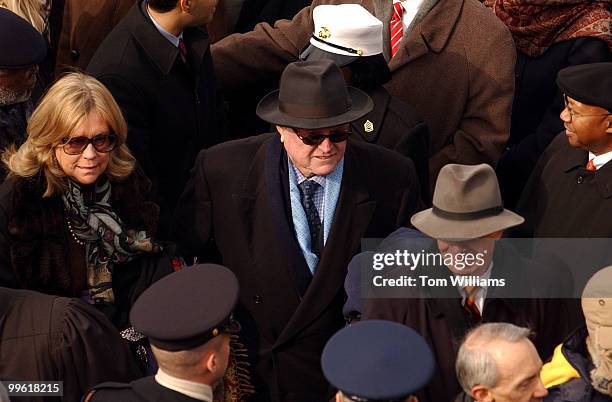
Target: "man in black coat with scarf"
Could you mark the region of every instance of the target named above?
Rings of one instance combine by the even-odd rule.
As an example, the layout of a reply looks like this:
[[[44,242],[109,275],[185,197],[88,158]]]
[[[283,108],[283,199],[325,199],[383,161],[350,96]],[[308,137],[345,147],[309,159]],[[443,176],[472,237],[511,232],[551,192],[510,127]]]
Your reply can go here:
[[[216,84],[209,48],[208,34],[202,26],[211,20],[216,3],[212,0],[147,0],[136,3],[99,47],[87,69],[109,88],[125,115],[129,127],[128,144],[153,185],[154,199],[160,207],[160,223],[157,234],[161,238],[168,236],[171,214],[189,176],[189,171],[200,149],[214,145],[223,140],[222,104]]]
[[[258,115],[276,126],[277,132],[225,143],[200,153],[188,184],[180,200],[175,220],[179,245],[187,254],[202,255],[208,246],[215,246],[225,265],[237,275],[242,288],[236,314],[243,327],[239,337],[248,349],[249,370],[256,390],[254,400],[293,402],[328,401],[332,395],[321,370],[319,359],[324,345],[334,332],[343,326],[342,307],[345,297],[342,286],[350,259],[360,250],[362,238],[386,236],[395,229],[408,223],[408,217],[420,207],[419,184],[412,162],[399,154],[371,144],[347,141],[351,122],[360,118],[372,109],[372,100],[360,90],[347,86],[338,67],[329,60],[291,63],[282,75],[280,89],[267,95],[258,106]]]

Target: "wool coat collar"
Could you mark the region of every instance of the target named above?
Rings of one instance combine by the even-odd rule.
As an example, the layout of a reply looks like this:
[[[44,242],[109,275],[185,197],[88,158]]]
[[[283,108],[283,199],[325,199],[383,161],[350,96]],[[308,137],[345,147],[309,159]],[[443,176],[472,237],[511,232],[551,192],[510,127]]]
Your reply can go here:
[[[594,175],[594,179],[601,197],[605,199],[612,197],[612,163],[607,163],[593,173],[586,170],[586,165],[588,161],[588,152],[584,150],[571,147],[568,143],[561,157],[564,162],[562,166],[564,167],[563,174],[575,174],[578,172],[583,175]],[[558,135],[566,135],[562,133]]]
[[[169,75],[171,70],[179,56],[179,50],[160,33],[148,16],[146,9],[146,2],[142,1],[131,8],[125,18],[130,22],[132,36],[150,60],[159,70],[163,76]],[[198,27],[199,28],[186,28],[183,32],[183,36],[188,52],[188,60],[194,71],[198,71],[204,56],[209,46],[209,38],[206,29]]]

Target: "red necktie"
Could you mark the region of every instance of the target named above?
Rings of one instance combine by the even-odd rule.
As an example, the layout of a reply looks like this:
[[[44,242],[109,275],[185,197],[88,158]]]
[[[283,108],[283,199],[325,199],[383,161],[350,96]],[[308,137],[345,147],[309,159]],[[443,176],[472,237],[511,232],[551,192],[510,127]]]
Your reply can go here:
[[[185,61],[187,60],[187,48],[182,38],[183,37],[179,38],[179,44],[178,46],[180,54],[184,62]]]
[[[588,161],[586,168],[586,170],[591,171],[596,171],[596,168],[593,162],[593,159],[592,159]]]
[[[465,286],[464,289],[466,293],[466,298],[463,306],[468,314],[469,318],[472,323],[479,323],[481,320],[481,313],[476,304],[476,294],[479,288],[478,286]]]
[[[403,9],[400,2],[398,2],[393,4],[393,12],[390,23],[390,35],[391,57],[393,57],[397,52],[399,48],[399,44],[402,38],[403,34],[403,23],[402,19]]]

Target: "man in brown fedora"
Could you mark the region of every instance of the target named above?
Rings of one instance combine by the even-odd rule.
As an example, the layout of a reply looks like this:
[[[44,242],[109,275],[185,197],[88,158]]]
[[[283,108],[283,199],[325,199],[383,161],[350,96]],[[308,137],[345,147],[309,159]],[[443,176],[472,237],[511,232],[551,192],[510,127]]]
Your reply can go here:
[[[329,386],[321,371],[319,359],[325,343],[343,324],[342,307],[345,297],[342,287],[349,261],[360,250],[362,237],[385,237],[397,228],[408,224],[409,217],[420,207],[419,184],[412,162],[401,155],[374,145],[350,141],[350,123],[368,113],[372,107],[372,100],[360,90],[347,86],[338,67],[329,60],[291,63],[281,76],[280,89],[264,96],[257,109],[259,116],[276,126],[276,132],[221,144],[200,153],[176,212],[176,236],[183,253],[210,259],[216,252],[239,279],[241,291],[236,317],[243,325],[239,340],[247,346],[248,370],[256,391],[254,400],[293,402],[328,401],[331,396]]]
[[[499,241],[505,230],[523,222],[523,217],[503,208],[499,187],[494,171],[488,164],[472,165],[448,164],[440,170],[433,196],[433,207],[412,216],[411,222],[414,227],[437,241],[432,251],[441,255],[440,263],[418,268],[415,272],[424,272],[434,279],[463,277],[462,285],[448,281],[448,286],[421,288],[416,296],[401,298],[372,298],[365,303],[363,319],[386,319],[400,322],[418,331],[434,347],[437,363],[437,373],[419,400],[427,402],[448,401],[461,391],[455,375],[455,358],[459,344],[455,341],[462,338],[471,327],[483,322],[507,322],[532,329],[536,335],[534,343],[543,359],[552,353],[556,340],[561,340],[570,331],[565,322],[565,305],[552,299],[561,290],[551,283],[556,277],[546,268],[526,260],[519,255],[509,243]],[[466,255],[475,256],[469,260]]]

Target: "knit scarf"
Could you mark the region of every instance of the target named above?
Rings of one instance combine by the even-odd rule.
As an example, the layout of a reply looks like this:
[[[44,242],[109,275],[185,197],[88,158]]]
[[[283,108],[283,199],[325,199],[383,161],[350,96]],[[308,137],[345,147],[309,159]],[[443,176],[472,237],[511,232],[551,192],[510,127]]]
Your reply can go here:
[[[582,37],[594,37],[605,40],[612,51],[612,3],[608,0],[597,1],[585,0],[481,0],[487,7],[491,8],[497,16],[510,30],[514,38],[517,49],[531,57],[537,57],[544,53],[551,45],[565,40]]]
[[[161,246],[148,237],[145,231],[136,231],[127,229],[110,205],[111,185],[106,175],[102,175],[94,185],[94,196],[93,203],[86,205],[80,185],[68,178],[68,186],[62,197],[68,220],[70,232],[77,242],[85,245],[88,290],[90,299],[95,302],[100,301],[114,303],[114,295],[112,287],[112,278],[113,266],[117,263],[127,262],[142,253],[156,253],[161,251]]]

